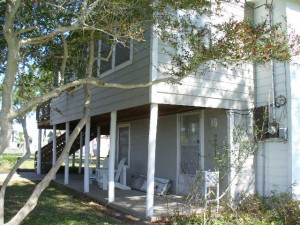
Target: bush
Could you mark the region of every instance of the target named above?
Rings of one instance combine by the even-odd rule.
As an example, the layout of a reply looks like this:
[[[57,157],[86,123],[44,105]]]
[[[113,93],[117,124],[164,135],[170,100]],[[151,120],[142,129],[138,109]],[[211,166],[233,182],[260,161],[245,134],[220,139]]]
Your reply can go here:
[[[260,196],[256,194],[243,197],[237,206],[237,211],[247,213],[247,214],[266,219],[270,224],[282,224],[289,225],[300,224],[300,201],[296,200],[295,199],[291,191],[280,193],[275,189],[271,191],[269,196],[265,197]]]
[[[219,224],[226,225],[224,224],[263,225],[293,225],[300,224],[300,201],[293,198],[294,196],[289,192],[279,193],[275,190],[270,193],[269,197],[262,197],[257,194],[251,195],[241,195],[238,202],[233,202],[229,200],[223,201],[221,213],[214,213],[208,210],[204,216],[204,213],[198,214],[194,213],[188,216],[187,215],[183,216],[175,213],[172,217],[168,218],[167,222],[170,224],[184,225],[185,224],[194,225],[199,224],[215,225]]]
[[[270,196],[266,198],[265,203],[269,210],[270,216],[271,219],[276,221],[281,221],[282,223],[287,225],[292,224],[300,224],[300,201],[294,199],[292,193],[290,192],[279,193],[275,190],[273,191],[272,191]]]

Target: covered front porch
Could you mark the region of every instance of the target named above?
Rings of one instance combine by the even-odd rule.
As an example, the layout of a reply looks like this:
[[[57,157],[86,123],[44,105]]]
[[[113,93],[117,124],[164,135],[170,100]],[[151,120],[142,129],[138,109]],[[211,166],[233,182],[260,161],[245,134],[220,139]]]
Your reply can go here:
[[[153,214],[151,218],[147,218],[145,213],[146,209],[146,193],[141,191],[133,190],[127,190],[115,189],[115,202],[108,203],[108,192],[99,187],[97,183],[95,181],[89,185],[90,187],[89,192],[84,194],[94,200],[103,204],[107,204],[111,207],[120,211],[124,213],[129,214],[142,220],[149,219],[153,221],[163,217],[173,215],[176,210],[184,208],[184,198],[181,196],[172,195],[158,196],[154,196]],[[84,179],[83,175],[74,174],[70,174],[69,184],[65,185],[64,182],[64,174],[58,174],[55,181],[79,192],[84,193]]]
[[[64,175],[57,175],[57,181],[96,200],[137,217],[150,220],[174,214],[174,210],[183,210],[185,206],[182,197],[171,195],[159,197],[154,194],[157,189],[156,179],[170,180],[170,189],[168,193],[185,195],[190,193],[191,187],[197,182],[195,178],[197,171],[213,171],[214,165],[209,156],[215,154],[217,150],[208,142],[213,139],[215,143],[221,142],[229,132],[227,128],[228,116],[224,109],[205,109],[197,107],[150,104],[91,117],[85,128],[80,135],[79,147],[80,157],[79,169],[83,168],[84,176],[69,173],[69,157],[66,157]],[[82,142],[89,143],[92,132],[97,137],[96,160],[96,172],[100,165],[100,135],[109,133],[110,143],[107,172],[105,182],[108,190],[103,190],[96,184],[88,184],[91,178],[89,156],[91,147]],[[127,159],[125,173],[123,177],[127,178],[127,186],[136,189],[134,180],[131,179],[138,175],[146,178],[138,189],[146,192],[131,190],[121,190],[116,188],[116,166],[123,158]],[[56,162],[56,128],[61,124],[53,125],[53,145],[50,146],[53,154],[52,163]],[[63,141],[67,141],[75,121],[68,121],[65,125],[66,132]],[[227,179],[223,179],[220,183],[220,190],[224,190],[227,185]],[[37,172],[41,164],[37,159]],[[82,156],[84,151],[84,168]],[[40,155],[38,151],[38,160]]]

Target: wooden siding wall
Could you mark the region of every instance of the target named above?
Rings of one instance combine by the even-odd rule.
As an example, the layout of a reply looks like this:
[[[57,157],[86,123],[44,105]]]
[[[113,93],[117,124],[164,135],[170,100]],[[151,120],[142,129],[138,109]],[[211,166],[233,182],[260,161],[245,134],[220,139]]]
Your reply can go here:
[[[156,85],[153,89],[152,98],[152,102],[160,103],[186,105],[217,108],[238,109],[243,109],[253,107],[254,101],[254,90],[253,69],[253,65],[245,65],[240,68],[228,69],[220,68],[212,72],[207,73],[205,76],[195,75],[191,75],[182,81],[182,85],[160,84]],[[164,51],[164,49],[171,49],[166,45],[167,44],[158,39],[158,51],[157,62],[159,70],[158,77],[163,77],[164,75],[163,71],[167,70],[170,66],[170,57]],[[238,5],[227,4],[224,8],[228,11],[222,19],[227,16],[229,18],[234,11],[237,19],[243,18],[246,12],[244,8]],[[217,23],[221,21],[221,19],[212,18],[213,23]]]
[[[257,191],[261,194],[266,194],[273,190],[276,186],[278,191],[283,192],[287,191],[289,186],[288,177],[288,155],[287,144],[282,142],[268,142],[264,143],[259,143],[259,150],[257,154],[257,165],[256,169],[257,183]]]
[[[177,119],[176,115],[167,116],[159,117],[158,122],[157,133],[155,177],[170,179],[172,181],[171,192],[175,194],[176,186],[176,179],[177,157],[177,132],[176,123]],[[148,144],[149,120],[147,119],[143,119],[130,122],[131,150],[130,148],[130,168],[127,170],[129,182],[130,184],[130,176],[136,174],[147,175],[147,156],[148,152],[147,148]]]
[[[273,115],[279,124],[279,127],[288,128],[289,133],[287,143],[279,139],[269,140],[259,143],[259,150],[257,154],[257,166],[256,170],[257,180],[257,191],[262,194],[268,194],[276,186],[278,191],[288,191],[294,182],[299,183],[300,181],[299,170],[300,150],[300,124],[299,120],[300,116],[300,99],[298,94],[300,85],[299,74],[299,66],[295,66],[291,64],[274,63],[274,88],[275,98],[281,95],[285,97],[288,103],[285,106],[275,109],[275,114]],[[273,69],[271,64],[257,67],[256,70],[257,106],[260,106],[272,104],[272,89]],[[273,7],[274,22],[283,22],[286,16],[289,24],[295,23],[291,25],[298,28],[298,33],[300,32],[299,25],[297,25],[300,14],[300,8],[299,1],[274,0]],[[266,12],[265,7],[261,7],[255,10],[255,21],[259,21],[265,16]],[[298,184],[294,187],[300,195],[300,186]],[[258,6],[266,2],[261,0],[254,6]],[[291,10],[293,13],[296,18],[291,15]],[[270,112],[273,111],[271,106]]]
[[[113,88],[104,88],[92,87],[91,116],[113,111],[145,104],[149,103],[149,88],[144,88],[128,90]],[[126,67],[106,76],[100,79],[106,82],[125,84],[132,84],[145,83],[149,82],[150,60],[150,32],[146,32],[146,42],[134,44],[133,48],[134,50],[132,63]],[[82,113],[84,96],[82,88],[77,88],[71,91],[63,93],[60,97],[52,101],[51,108],[51,124],[57,124],[82,118]]]
[[[213,158],[214,158],[216,154],[220,154],[220,148],[218,149],[214,144],[221,146],[227,143],[227,119],[225,111],[221,109],[204,109],[204,132],[205,130],[204,137],[204,171],[216,171],[216,166],[215,162]],[[220,182],[220,193],[226,189],[228,185],[228,176],[221,173],[220,174],[221,179]],[[211,119],[217,119],[217,127],[211,127]]]
[[[273,69],[271,63],[263,66],[256,66],[256,80],[257,96],[256,100],[257,102],[257,106],[263,106],[267,104],[270,98],[272,101],[271,90],[272,92]],[[274,68],[274,76],[275,96],[283,95],[286,96],[287,70],[283,63],[276,63],[275,61]],[[279,0],[274,0],[273,7],[274,22],[284,22],[284,18],[286,15],[286,10],[285,12],[286,5],[285,1]],[[266,11],[265,7],[260,7],[255,10],[255,22],[261,22],[262,18],[266,18],[267,11]],[[262,0],[255,4],[256,7],[265,3],[266,2]]]

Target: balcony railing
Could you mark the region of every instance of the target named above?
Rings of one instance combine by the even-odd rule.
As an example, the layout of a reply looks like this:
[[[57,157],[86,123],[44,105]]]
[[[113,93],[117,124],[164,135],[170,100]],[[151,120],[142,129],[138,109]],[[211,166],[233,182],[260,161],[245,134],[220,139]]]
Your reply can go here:
[[[50,101],[45,102],[41,105],[37,107],[36,112],[36,119],[38,123],[43,123],[41,122],[49,121],[50,119],[50,102],[52,101],[48,100]]]

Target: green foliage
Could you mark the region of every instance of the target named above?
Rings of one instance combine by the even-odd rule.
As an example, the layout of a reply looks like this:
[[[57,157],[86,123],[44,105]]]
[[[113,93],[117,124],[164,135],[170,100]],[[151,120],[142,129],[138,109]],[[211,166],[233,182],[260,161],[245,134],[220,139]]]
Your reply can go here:
[[[285,62],[290,60],[292,55],[299,54],[299,45],[300,41],[299,36],[292,33],[287,33],[286,24],[282,23],[270,24],[269,19],[269,12],[266,13],[265,18],[261,23],[254,24],[251,20],[253,18],[244,18],[244,20],[232,17],[228,20],[224,17],[217,23],[213,21],[203,22],[203,18],[213,17],[214,16],[221,17],[227,2],[242,5],[244,1],[236,1],[224,0],[211,3],[204,1],[199,1],[198,5],[193,6],[187,3],[188,4],[175,4],[175,8],[169,9],[173,7],[171,3],[167,9],[161,13],[162,22],[158,23],[158,34],[162,40],[168,43],[172,46],[172,50],[165,50],[172,58],[174,66],[170,72],[171,75],[182,77],[196,71],[201,74],[213,69],[217,66],[240,65],[244,63],[249,63],[264,64],[273,60],[280,62]],[[245,10],[250,6],[244,5]],[[298,49],[298,53],[294,50]]]
[[[292,224],[299,224],[300,222],[300,202],[294,199],[295,196],[292,195],[291,192],[287,192],[281,193],[277,192],[276,189],[271,192],[270,196],[266,198],[265,203],[267,207],[270,211],[270,218],[274,220],[277,220],[287,225]]]
[[[254,26],[249,20],[239,21],[231,20],[217,26],[221,37],[215,45],[215,56],[216,58],[230,62],[248,61],[260,64],[264,64],[272,59],[281,62],[289,61],[291,57],[291,47],[289,41],[289,36],[287,35],[282,23],[277,23],[274,25],[270,25],[264,21]]]
[[[223,224],[221,225],[234,224],[241,225],[239,224],[248,225],[292,225],[300,223],[300,202],[294,199],[291,193],[289,192],[280,193],[275,190],[270,193],[269,197],[262,197],[257,194],[251,195],[241,195],[238,201],[234,202],[233,205],[231,200],[223,201],[220,213],[207,213],[205,216],[204,213],[194,213],[190,215],[181,215],[176,213],[171,217],[164,220],[168,224],[173,224],[182,225],[186,224],[195,225],[205,224],[210,225]]]
[[[33,66],[29,66],[31,67],[26,68],[22,73],[21,70],[17,77],[15,89],[15,97],[14,102],[15,106],[20,107],[23,103],[28,101],[34,98],[50,91],[52,87],[51,88],[52,78],[52,72],[43,70],[44,69],[38,69]]]
[[[0,168],[3,169],[11,169],[16,163],[18,159],[18,157],[17,156],[5,155],[1,155],[0,158]]]
[[[0,158],[0,172],[6,172],[12,169],[13,167],[16,163],[18,159],[23,155],[19,154],[16,154],[18,155],[1,155]],[[34,170],[34,156],[32,155],[29,159],[25,160],[21,166],[20,165],[20,169],[25,169]]]
[[[235,126],[233,130],[232,137],[233,138],[232,142],[233,146],[228,145],[228,140],[225,140],[221,143],[217,143],[217,141],[209,141],[215,150],[215,155],[209,157],[213,159],[216,171],[221,171],[223,174],[223,176],[228,174],[233,170],[238,174],[242,169],[246,160],[251,156],[255,154],[257,150],[257,144],[254,140],[252,136],[247,133],[248,128],[241,124]]]

